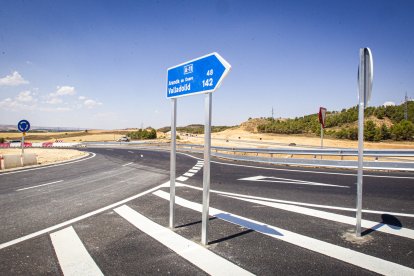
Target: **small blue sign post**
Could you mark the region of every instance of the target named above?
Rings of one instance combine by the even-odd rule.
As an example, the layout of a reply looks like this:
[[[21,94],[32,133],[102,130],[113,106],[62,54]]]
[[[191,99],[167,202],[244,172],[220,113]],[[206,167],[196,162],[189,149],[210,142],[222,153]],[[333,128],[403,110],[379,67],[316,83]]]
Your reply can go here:
[[[172,99],[171,128],[171,144],[170,167],[170,211],[169,224],[170,228],[174,228],[175,222],[175,189],[176,167],[176,120],[177,98],[180,97],[198,94],[206,94],[205,102],[204,150],[203,185],[202,231],[201,236],[201,242],[206,246],[208,242],[209,197],[210,185],[210,167],[211,145],[211,127],[212,93],[220,86],[222,81],[231,69],[231,65],[217,53],[212,53],[167,69],[167,99]]]
[[[22,154],[24,154],[24,140],[26,133],[26,132],[30,130],[30,125],[29,121],[25,120],[20,120],[17,125],[19,131],[22,132],[22,138],[21,142]]]

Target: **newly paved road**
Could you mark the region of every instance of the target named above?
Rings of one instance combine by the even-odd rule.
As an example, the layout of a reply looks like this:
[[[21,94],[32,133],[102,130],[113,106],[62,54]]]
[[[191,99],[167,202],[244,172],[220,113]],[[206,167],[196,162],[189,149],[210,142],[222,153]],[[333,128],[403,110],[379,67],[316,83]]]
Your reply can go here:
[[[118,275],[149,274],[244,274],[250,273],[262,275],[289,274],[383,274],[414,275],[414,173],[365,173],[363,206],[364,236],[362,240],[353,240],[356,176],[354,171],[283,167],[217,160],[211,164],[211,214],[208,250],[199,245],[201,229],[200,212],[203,163],[199,156],[177,155],[177,183],[176,227],[173,232],[168,230],[169,152],[135,148],[90,148],[90,157],[68,164],[0,174],[0,275],[21,274],[94,274]]]

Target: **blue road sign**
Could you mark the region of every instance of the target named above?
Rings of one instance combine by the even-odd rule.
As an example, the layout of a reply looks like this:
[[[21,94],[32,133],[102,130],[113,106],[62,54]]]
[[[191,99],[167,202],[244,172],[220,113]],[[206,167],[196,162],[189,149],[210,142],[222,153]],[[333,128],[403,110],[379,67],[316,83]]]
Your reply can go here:
[[[231,67],[232,66],[217,53],[212,53],[207,55],[203,56],[181,64],[170,68],[167,71],[167,98],[174,98],[191,95],[202,93],[213,92],[220,86],[221,82],[228,73]]]
[[[18,130],[21,132],[26,132],[30,130],[30,125],[29,121],[25,120],[20,120],[18,123]]]

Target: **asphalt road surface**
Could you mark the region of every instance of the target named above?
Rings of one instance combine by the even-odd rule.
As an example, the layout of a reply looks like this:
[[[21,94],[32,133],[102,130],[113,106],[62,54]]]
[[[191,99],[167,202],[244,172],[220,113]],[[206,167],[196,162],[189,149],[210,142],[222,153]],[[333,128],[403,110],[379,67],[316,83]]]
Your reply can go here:
[[[414,173],[365,172],[363,199],[363,238],[355,239],[355,234],[356,171],[275,166],[255,163],[233,162],[215,159],[211,164],[211,190],[210,199],[209,244],[205,247],[200,244],[203,164],[202,156],[177,153],[176,223],[174,230],[168,229],[169,213],[169,152],[138,148],[88,148],[89,156],[79,160],[58,165],[0,173],[0,275],[62,275],[141,275],[146,274],[201,275],[209,274],[241,275],[246,274],[269,275],[373,274],[414,275]]]

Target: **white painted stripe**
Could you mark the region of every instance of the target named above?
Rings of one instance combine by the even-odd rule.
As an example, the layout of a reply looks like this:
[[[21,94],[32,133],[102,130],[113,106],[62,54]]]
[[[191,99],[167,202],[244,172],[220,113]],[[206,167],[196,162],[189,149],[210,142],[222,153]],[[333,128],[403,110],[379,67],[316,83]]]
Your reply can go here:
[[[283,210],[297,213],[310,216],[332,221],[338,222],[351,225],[356,225],[356,218],[347,216],[318,210],[309,208],[292,205],[270,202],[259,200],[250,199],[239,197],[224,195],[222,196],[231,198],[262,205]],[[362,219],[361,226],[364,228],[371,229],[377,231],[399,236],[411,239],[414,239],[414,230],[407,228],[402,227],[400,228],[391,228],[387,225],[383,223],[376,222]]]
[[[332,175],[351,176],[355,178],[356,174],[338,173],[334,172],[320,171],[302,170],[296,169],[298,170],[290,169],[282,169],[278,168],[264,167],[248,165],[239,164],[227,163],[223,162],[211,161],[211,163],[219,164],[223,165],[239,167],[243,167],[261,169],[265,170],[280,171],[285,171],[299,173],[323,174],[328,175]],[[414,179],[414,177],[396,176],[378,175],[364,174],[364,177],[382,178],[401,179]],[[300,166],[300,164],[296,164],[294,165]],[[195,158],[197,157],[192,157]]]
[[[167,187],[171,186],[169,181],[165,183],[133,196],[127,198],[123,200],[117,202],[96,210],[80,216],[61,223],[47,228],[27,235],[21,237],[4,243],[0,244],[0,249],[2,249],[36,237],[55,230],[74,223],[105,211],[111,209],[147,194],[157,190],[163,187]]]
[[[0,176],[4,175],[20,173],[30,171],[44,169],[71,164],[88,160],[95,157],[97,155],[94,153],[88,152],[91,156],[85,158],[84,156],[78,158],[72,161],[62,161],[61,163],[53,165],[46,165],[34,168],[27,169],[23,169],[16,171],[0,173]]]
[[[127,166],[133,164],[133,162],[130,162],[128,163],[121,166]]]
[[[194,173],[187,173],[189,172],[185,173],[182,175],[189,177],[195,176],[194,175]]]
[[[192,169],[187,172],[194,173],[196,173],[200,170],[196,170]]]
[[[200,245],[187,239],[160,225],[150,220],[144,216],[125,205],[124,205],[113,210],[141,231],[145,233],[175,252],[210,275],[221,275],[225,276],[230,275],[252,275],[251,273],[241,268],[227,260],[217,255]]]
[[[17,191],[21,191],[30,189],[40,187],[54,184],[63,182],[65,180],[58,180],[60,181],[56,181],[52,182],[39,185],[28,187],[15,190]]]
[[[175,179],[179,181],[184,181],[188,180],[188,177],[181,176]]]
[[[279,240],[331,257],[363,268],[378,273],[386,275],[414,275],[414,269],[407,267],[385,260],[332,244],[286,230],[254,220],[250,219],[210,207],[209,212],[210,215],[237,225],[252,229],[263,234]],[[202,211],[202,205],[176,196],[175,200],[176,204],[200,212]],[[164,199],[169,200],[169,193],[159,190],[152,194],[154,194]]]
[[[200,169],[204,166],[195,166],[191,169],[198,170],[202,170]]]
[[[348,186],[344,186],[331,184],[322,183],[306,181],[293,179],[280,178],[276,177],[256,176],[254,177],[250,177],[238,179],[238,180],[249,181],[265,182],[280,183],[290,184],[299,185],[304,185],[323,186],[332,187],[349,188]]]
[[[92,258],[87,251],[82,242],[79,238],[72,226],[69,227],[54,233],[50,234],[50,237],[58,259],[62,271],[65,276],[70,275],[103,275],[103,274]]]
[[[131,151],[128,151],[128,152],[133,154],[135,152]]]
[[[334,206],[314,204],[300,202],[281,200],[269,198],[252,196],[234,193],[225,192],[221,191],[214,190],[210,190],[211,193],[215,193],[225,195],[235,196],[254,199],[263,200],[273,202],[283,203],[302,206],[315,207],[317,208],[328,209],[346,211],[355,212],[356,210],[355,208],[351,208]],[[386,211],[370,210],[362,209],[363,213],[382,214],[388,214],[396,216],[413,217],[414,219],[414,214],[401,213],[397,212]],[[184,184],[180,184],[176,187],[186,187],[202,191],[202,188],[196,187],[190,185]]]
[[[194,166],[194,168],[199,169],[203,167],[203,164],[198,164]]]

